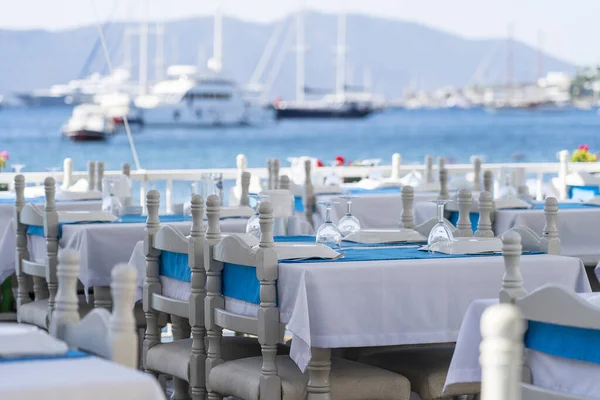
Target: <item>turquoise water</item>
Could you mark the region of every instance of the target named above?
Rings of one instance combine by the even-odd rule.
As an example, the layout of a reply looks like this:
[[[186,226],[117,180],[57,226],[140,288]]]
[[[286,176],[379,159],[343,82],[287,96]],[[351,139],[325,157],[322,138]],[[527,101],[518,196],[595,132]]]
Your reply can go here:
[[[402,153],[404,163],[421,162],[426,154],[443,155],[456,162],[467,162],[472,154],[483,155],[489,162],[509,162],[514,154],[523,154],[526,161],[554,161],[557,150],[574,149],[581,144],[589,144],[591,152],[600,151],[600,116],[594,111],[581,111],[575,110],[556,112],[530,111],[506,111],[490,114],[483,110],[429,110],[409,111],[385,111],[364,120],[284,121],[261,128],[223,128],[207,130],[179,129],[135,129],[134,138],[143,168],[150,169],[234,167],[236,154],[245,153],[250,167],[264,166],[266,158],[310,155],[329,161],[339,154],[347,160],[370,158],[381,158],[389,165],[393,151]],[[105,143],[75,143],[62,139],[59,134],[60,127],[69,117],[71,109],[0,109],[0,150],[6,149],[10,154],[9,165],[13,163],[26,164],[25,171],[40,170],[62,166],[62,159],[72,157],[76,169],[84,170],[88,159],[104,160],[107,169],[118,169],[123,162],[133,162],[126,135],[117,135]]]

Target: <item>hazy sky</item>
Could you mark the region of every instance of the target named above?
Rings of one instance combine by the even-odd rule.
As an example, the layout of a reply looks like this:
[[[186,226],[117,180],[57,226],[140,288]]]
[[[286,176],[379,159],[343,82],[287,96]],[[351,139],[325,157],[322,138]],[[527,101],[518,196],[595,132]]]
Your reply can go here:
[[[367,0],[304,0],[308,9],[336,12],[342,8],[350,12],[356,12],[421,23],[467,37],[474,38],[506,36],[507,26],[513,23],[514,37],[537,47],[538,30],[542,32],[543,48],[548,52],[578,64],[600,63],[600,25],[596,22],[600,11],[600,0]],[[104,20],[110,13],[116,0],[0,0],[0,28],[26,29],[31,28],[62,29],[94,23],[97,18],[93,10],[97,10],[98,19]],[[134,20],[140,18],[143,3],[147,4],[146,17],[154,20],[162,18],[168,20],[212,13],[216,6],[217,0],[120,0],[113,19],[122,20]],[[272,21],[294,11],[301,0],[222,0],[225,14],[252,21]]]

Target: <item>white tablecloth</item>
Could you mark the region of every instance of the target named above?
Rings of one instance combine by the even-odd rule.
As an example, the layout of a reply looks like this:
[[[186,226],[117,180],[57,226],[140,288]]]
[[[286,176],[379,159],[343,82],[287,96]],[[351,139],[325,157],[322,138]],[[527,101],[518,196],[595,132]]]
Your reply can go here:
[[[361,262],[279,263],[278,295],[281,321],[288,324],[288,330],[293,333],[291,355],[301,369],[305,368],[310,358],[310,347],[332,348],[451,342],[456,341],[465,312],[473,300],[498,296],[504,271],[503,258],[498,256],[487,257],[378,261]],[[528,255],[521,258],[522,273],[527,291],[548,283],[561,284],[578,292],[590,292],[591,288],[581,261],[575,258],[545,255]],[[163,278],[163,294],[177,298],[188,299],[189,283]],[[237,313],[256,315],[257,305],[226,298],[226,308]],[[130,261],[139,271],[146,267],[142,252],[138,244],[138,253],[133,255]]]
[[[585,265],[596,265],[600,260],[600,242],[596,230],[600,225],[600,207],[589,207],[591,208],[567,209],[560,209],[557,216],[558,231],[561,242],[561,255],[581,258]],[[493,230],[496,236],[500,236],[508,230],[516,226],[526,226],[541,235],[545,223],[544,210],[508,209],[495,211]],[[415,222],[418,224],[436,216],[436,205],[432,203],[416,203],[415,208]]]
[[[78,400],[82,399],[91,400],[113,400],[117,399],[138,400],[166,400],[161,388],[153,377],[140,371],[124,367],[96,357],[40,361],[12,362],[0,363],[0,400]]]
[[[535,351],[527,350],[526,364],[532,371],[533,384],[547,389],[596,398],[600,398],[600,365],[557,357]],[[479,362],[479,347],[482,340],[480,330],[480,320],[484,311],[488,306],[499,303],[497,299],[476,300],[469,306],[461,327],[446,382],[446,386],[457,383],[474,382],[481,382],[481,370]],[[600,306],[600,294],[594,293],[585,293],[581,295],[593,304]]]
[[[352,199],[352,214],[359,219],[362,229],[378,229],[395,228],[399,225],[402,209],[401,192],[395,193],[363,193],[355,195],[356,197]],[[334,204],[331,211],[332,222],[337,223],[346,213],[347,208],[345,200],[338,197],[340,195],[319,195],[316,202],[333,200],[340,203]],[[438,198],[438,192],[415,192],[415,204],[422,202],[428,202]],[[321,205],[317,204],[317,208],[313,217],[316,229],[325,221],[325,207]]]
[[[14,204],[8,204],[2,203],[0,206],[0,282],[2,282],[15,271],[15,265],[16,243],[14,221]],[[77,202],[57,202],[57,210],[61,211],[65,210],[80,211],[92,211],[101,209],[101,201],[79,201]],[[44,204],[34,204],[43,210]]]

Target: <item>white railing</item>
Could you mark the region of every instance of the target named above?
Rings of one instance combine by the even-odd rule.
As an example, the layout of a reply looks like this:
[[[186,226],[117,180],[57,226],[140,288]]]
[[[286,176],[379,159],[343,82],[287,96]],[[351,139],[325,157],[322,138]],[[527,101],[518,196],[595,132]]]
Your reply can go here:
[[[508,171],[520,169],[525,171],[528,176],[534,175],[537,183],[535,196],[539,199],[543,198],[543,185],[548,175],[561,178],[559,188],[559,197],[566,198],[567,189],[565,179],[566,175],[570,172],[577,172],[600,173],[600,162],[582,163],[569,163],[568,152],[562,151],[559,162],[533,163],[487,163],[482,165],[482,171],[489,170],[497,177]],[[173,181],[198,181],[203,174],[219,173],[223,175],[223,180],[235,180],[241,175],[241,170],[246,171],[261,179],[266,179],[270,176],[267,168],[241,168],[178,170],[131,170],[130,175],[131,180],[140,182],[140,203],[145,204],[145,195],[149,184],[155,184],[159,182],[165,182],[166,190],[165,197],[167,209],[171,209],[173,202]],[[412,171],[426,173],[427,165],[400,165],[396,156],[393,165],[371,166],[348,166],[334,167],[335,174],[344,178],[364,178],[374,173],[387,177],[394,175],[401,176]],[[64,171],[50,173],[46,172],[22,172],[28,185],[42,185],[45,178],[50,174],[59,182],[63,181]],[[445,164],[450,177],[473,172],[473,164]],[[17,174],[13,172],[1,172],[0,177],[0,183],[7,183],[11,184]],[[79,179],[88,177],[88,171],[72,171],[72,183]],[[116,177],[121,175],[122,171],[113,170],[104,172],[104,177]],[[291,176],[291,168],[281,168],[278,174]],[[439,166],[435,165],[432,169],[434,173],[438,174]],[[332,167],[322,167],[326,169]]]

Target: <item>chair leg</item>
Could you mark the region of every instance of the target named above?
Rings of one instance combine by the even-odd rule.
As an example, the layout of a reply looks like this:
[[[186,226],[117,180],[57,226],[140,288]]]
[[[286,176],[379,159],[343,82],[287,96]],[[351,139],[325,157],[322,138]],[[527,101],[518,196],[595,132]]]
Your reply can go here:
[[[182,339],[189,338],[191,329],[188,320],[177,316],[171,315],[172,328],[173,340],[178,340]],[[189,391],[189,383],[186,381],[179,378],[173,377],[173,395],[171,396],[171,400],[189,400],[191,399]]]
[[[329,377],[331,366],[331,349],[328,349],[312,347],[311,350],[312,357],[308,364],[309,381],[307,386],[308,392],[308,400],[331,400],[331,397],[329,383]]]

